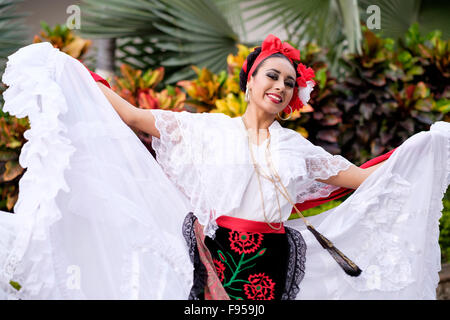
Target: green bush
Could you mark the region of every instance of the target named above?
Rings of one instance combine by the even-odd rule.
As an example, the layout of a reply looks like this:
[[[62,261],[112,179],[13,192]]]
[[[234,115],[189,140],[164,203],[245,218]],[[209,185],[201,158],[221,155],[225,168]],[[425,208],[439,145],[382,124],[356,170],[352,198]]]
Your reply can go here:
[[[364,29],[363,53],[359,55],[349,55],[343,59],[349,70],[348,77],[333,87],[339,92],[337,103],[343,114],[340,129],[339,144],[342,149],[342,155],[355,163],[361,164],[374,157],[389,151],[398,146],[415,133],[428,130],[433,122],[442,120],[450,122],[450,58],[450,41],[440,39],[441,33],[437,31],[432,32],[425,37],[421,37],[417,25],[412,25],[397,49],[393,39],[384,39],[377,36],[368,29]]]
[[[439,227],[440,229],[439,242],[441,249],[441,261],[444,263],[450,263],[450,187],[446,193],[443,200],[444,209],[443,209]]]
[[[19,164],[19,156],[23,145],[26,141],[23,135],[25,131],[29,129],[29,125],[28,118],[19,119],[9,115],[1,110],[2,105],[2,101],[0,101],[0,210],[5,211],[11,211],[17,200],[19,191],[18,184],[25,171]],[[2,88],[0,84],[0,93],[2,92]]]

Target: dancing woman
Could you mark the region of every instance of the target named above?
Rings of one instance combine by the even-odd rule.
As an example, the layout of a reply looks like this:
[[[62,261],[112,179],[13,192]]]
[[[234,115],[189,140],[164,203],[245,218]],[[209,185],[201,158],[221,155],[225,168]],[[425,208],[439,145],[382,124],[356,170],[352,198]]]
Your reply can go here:
[[[20,182],[20,192],[14,215],[5,213],[0,216],[0,259],[4,292],[7,297],[32,298],[67,298],[254,299],[434,299],[440,266],[439,231],[438,224],[442,208],[442,198],[450,180],[450,124],[437,121],[428,132],[417,133],[372,166],[357,167],[341,156],[330,154],[292,130],[283,128],[275,118],[279,112],[296,110],[306,103],[314,84],[312,70],[300,64],[300,52],[270,34],[260,46],[249,55],[241,71],[241,88],[246,94],[248,108],[242,117],[231,118],[223,114],[178,112],[138,109],[116,95],[103,80],[96,85],[89,73],[79,62],[45,43],[26,46],[10,57],[3,81],[11,87],[5,93],[5,110],[18,117],[29,116],[31,127],[25,137],[29,140],[22,150],[21,165],[28,169]],[[319,199],[330,199],[331,195],[347,189],[355,192],[337,207],[307,219],[301,216],[301,205]],[[139,129],[153,136],[152,146],[157,156],[155,160],[128,126]],[[18,281],[23,288],[16,292],[8,284],[10,280]],[[301,219],[287,220],[294,208]]]

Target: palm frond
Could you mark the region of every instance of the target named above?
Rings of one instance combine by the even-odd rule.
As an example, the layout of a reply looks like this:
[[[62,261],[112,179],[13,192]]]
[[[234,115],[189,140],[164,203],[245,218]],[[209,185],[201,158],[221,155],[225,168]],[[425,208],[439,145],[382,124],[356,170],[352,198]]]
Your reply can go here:
[[[246,19],[251,23],[256,23],[255,28],[262,28],[263,34],[273,33],[277,30],[284,31],[287,35],[289,40],[300,48],[307,42],[316,42],[319,46],[328,48],[328,56],[333,63],[338,64],[339,60],[334,58],[341,55],[343,51],[358,52],[360,45],[361,36],[358,7],[356,0],[318,0],[314,1],[304,0],[242,0],[247,5],[246,10],[252,13]],[[331,65],[331,71],[339,69],[337,65]]]
[[[405,34],[410,26],[415,22],[419,23],[421,29],[425,34],[436,29],[442,31],[442,39],[450,39],[450,21],[448,17],[450,10],[450,3],[445,0],[428,1],[414,0],[407,1],[397,0],[360,0],[359,4],[361,12],[361,17],[368,17],[366,10],[369,5],[376,5],[380,8],[381,22],[381,30],[373,29],[374,32],[380,33],[384,36],[399,39]]]
[[[166,74],[165,83],[169,84],[174,82],[182,75],[196,76],[190,66],[208,67],[214,73],[226,68],[226,58],[229,53],[236,53],[239,37],[214,1],[202,0],[183,1],[179,0],[135,0],[131,6],[128,0],[83,0],[82,11],[88,13],[81,32],[90,36],[118,39],[119,60],[141,68],[154,68],[160,66],[166,67]]]
[[[16,5],[23,1],[19,0],[0,0],[0,74],[3,72],[7,57],[21,47],[26,45],[27,31],[23,19],[29,13],[16,13]]]
[[[247,32],[244,19],[243,20],[241,2],[240,0],[214,0],[216,5],[219,9],[224,15],[229,23],[234,29],[234,31],[240,35],[242,39],[247,39]]]
[[[361,54],[362,53],[361,46],[362,35],[360,25],[359,11],[358,4],[357,0],[338,0],[337,3],[343,23],[343,27],[346,38],[348,40],[349,52]]]
[[[121,0],[83,0],[81,4],[81,10],[83,13],[83,20],[81,28],[79,32],[83,37],[98,38],[116,38],[142,36],[151,34],[155,29],[152,23],[159,20],[152,11],[155,6],[154,1],[144,0],[125,1]]]

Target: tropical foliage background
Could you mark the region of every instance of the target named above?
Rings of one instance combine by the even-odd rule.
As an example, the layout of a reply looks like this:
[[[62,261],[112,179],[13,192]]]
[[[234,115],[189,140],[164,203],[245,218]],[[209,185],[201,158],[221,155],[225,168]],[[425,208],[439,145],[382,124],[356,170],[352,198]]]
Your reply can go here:
[[[450,2],[444,1],[358,0],[189,0],[83,0],[81,6],[83,17],[82,28],[74,32],[62,25],[48,26],[44,21],[41,25],[43,31],[28,42],[24,36],[22,19],[24,15],[15,12],[16,0],[0,0],[0,67],[4,65],[5,57],[29,42],[49,41],[56,47],[82,61],[91,69],[95,69],[95,63],[85,57],[94,39],[110,39],[112,54],[100,59],[113,58],[111,71],[114,75],[107,79],[115,91],[138,108],[158,108],[176,111],[205,112],[221,112],[233,117],[244,114],[247,105],[239,88],[238,74],[245,58],[263,39],[247,40],[252,30],[259,30],[261,34],[273,33],[276,29],[286,35],[285,40],[300,49],[303,63],[315,69],[317,85],[311,96],[310,104],[294,114],[289,121],[279,120],[283,126],[293,129],[333,154],[341,154],[357,165],[395,148],[414,133],[425,130],[435,121],[450,121],[450,27],[449,22]],[[24,142],[23,134],[28,128],[27,119],[17,119],[0,112],[0,210],[12,211],[18,195],[18,182],[24,171],[17,160]],[[450,191],[445,194],[440,240],[443,261],[450,261]],[[367,8],[374,5],[380,10],[381,29],[370,29],[376,12]],[[346,198],[309,210],[306,215],[317,214],[338,204]],[[142,132],[135,131],[151,153],[151,137]]]

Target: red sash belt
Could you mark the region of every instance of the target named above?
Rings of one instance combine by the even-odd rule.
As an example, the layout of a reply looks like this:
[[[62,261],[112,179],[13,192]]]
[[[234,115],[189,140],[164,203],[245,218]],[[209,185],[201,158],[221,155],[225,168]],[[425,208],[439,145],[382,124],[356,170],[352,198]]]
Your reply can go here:
[[[234,217],[226,216],[221,216],[215,220],[218,226],[241,232],[264,233],[278,233],[282,234],[285,233],[285,229],[283,223],[270,223],[275,228],[280,228],[278,231],[270,227],[266,222],[262,222],[243,219]]]

